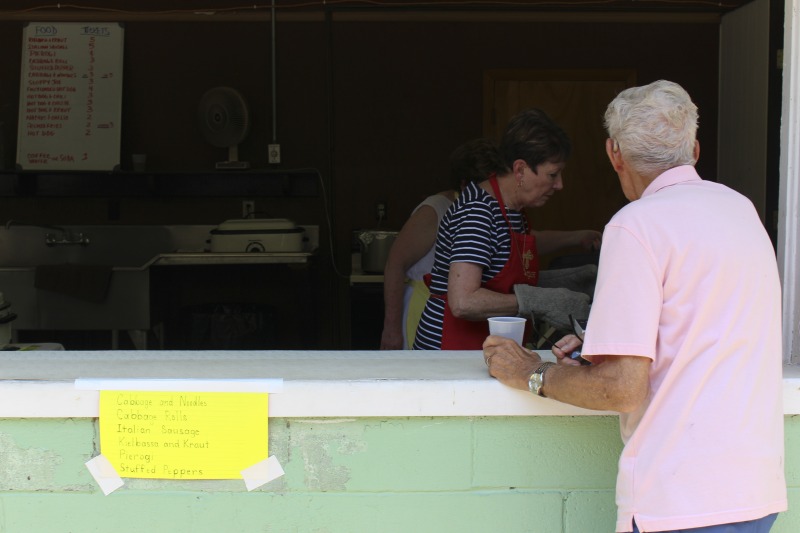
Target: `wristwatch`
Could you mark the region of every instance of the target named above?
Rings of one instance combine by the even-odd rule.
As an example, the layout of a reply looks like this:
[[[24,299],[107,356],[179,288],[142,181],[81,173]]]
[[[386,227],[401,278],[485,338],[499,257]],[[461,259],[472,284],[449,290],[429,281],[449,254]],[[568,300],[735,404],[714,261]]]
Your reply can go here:
[[[556,364],[552,362],[544,362],[532,373],[529,379],[528,384],[530,392],[539,396],[546,397],[542,392],[542,390],[544,383],[544,372],[551,366]]]

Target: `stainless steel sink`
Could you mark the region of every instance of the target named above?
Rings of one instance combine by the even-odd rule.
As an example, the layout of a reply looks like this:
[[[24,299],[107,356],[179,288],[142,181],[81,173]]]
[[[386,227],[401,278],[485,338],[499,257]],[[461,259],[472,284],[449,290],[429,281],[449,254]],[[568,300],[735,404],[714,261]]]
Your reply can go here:
[[[138,226],[69,226],[58,229],[15,224],[8,227],[0,227],[0,291],[18,317],[13,324],[14,330],[109,330],[146,331],[151,328],[150,311],[150,267],[160,255],[181,251],[200,252],[205,248],[209,233],[215,226],[199,225],[171,226],[148,225]],[[37,268],[46,265],[77,265],[109,267],[112,273],[104,301],[97,303],[80,298],[66,292],[38,289],[35,285]],[[66,244],[67,239],[53,234],[63,229],[71,236],[81,235],[81,243]]]

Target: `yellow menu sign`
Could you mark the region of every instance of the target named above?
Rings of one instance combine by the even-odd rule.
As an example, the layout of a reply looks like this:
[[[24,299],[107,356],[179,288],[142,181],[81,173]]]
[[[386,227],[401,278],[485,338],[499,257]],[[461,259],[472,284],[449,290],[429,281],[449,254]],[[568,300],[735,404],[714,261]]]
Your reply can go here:
[[[114,467],[120,477],[171,479],[242,479],[241,471],[268,458],[268,394],[237,392],[165,392],[100,390],[99,422],[101,452]]]

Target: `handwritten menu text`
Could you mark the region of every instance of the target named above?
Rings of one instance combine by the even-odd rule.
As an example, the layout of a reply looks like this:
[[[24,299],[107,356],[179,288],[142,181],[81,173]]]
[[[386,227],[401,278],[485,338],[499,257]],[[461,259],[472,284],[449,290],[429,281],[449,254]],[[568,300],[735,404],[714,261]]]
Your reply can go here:
[[[104,24],[56,23],[31,23],[24,32],[17,163],[24,169],[36,168],[85,169],[91,170],[110,169],[118,163],[120,121],[122,30],[118,25]]]
[[[172,479],[240,479],[242,470],[268,457],[268,393],[101,391],[100,402],[100,434],[101,452],[115,468],[120,477]]]

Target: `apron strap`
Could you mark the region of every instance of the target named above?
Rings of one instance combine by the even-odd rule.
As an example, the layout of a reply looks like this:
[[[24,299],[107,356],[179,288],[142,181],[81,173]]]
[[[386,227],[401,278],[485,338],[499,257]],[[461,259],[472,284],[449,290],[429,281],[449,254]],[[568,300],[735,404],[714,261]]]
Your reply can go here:
[[[507,223],[509,230],[513,238],[513,231],[506,209],[503,197],[496,176],[490,176],[489,182],[492,189],[498,202],[501,213]],[[521,212],[524,222],[524,232],[526,233],[530,228],[530,224],[526,213],[523,209]]]

